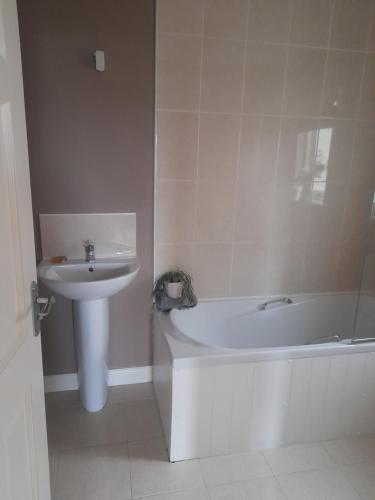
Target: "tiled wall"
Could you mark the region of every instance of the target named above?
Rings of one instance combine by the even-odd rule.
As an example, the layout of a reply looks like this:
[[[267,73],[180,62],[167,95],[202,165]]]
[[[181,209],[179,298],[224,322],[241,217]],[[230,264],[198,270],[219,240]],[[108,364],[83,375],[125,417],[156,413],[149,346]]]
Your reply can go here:
[[[359,285],[375,174],[375,29],[373,0],[157,0],[157,124],[155,262],[155,274],[177,266],[192,272],[199,297],[209,297],[357,289]]]
[[[136,256],[136,213],[91,213],[89,214],[39,214],[41,235],[42,255],[44,259],[59,255],[63,255],[70,259],[85,259],[84,241],[90,240],[95,244],[95,258],[130,257]]]

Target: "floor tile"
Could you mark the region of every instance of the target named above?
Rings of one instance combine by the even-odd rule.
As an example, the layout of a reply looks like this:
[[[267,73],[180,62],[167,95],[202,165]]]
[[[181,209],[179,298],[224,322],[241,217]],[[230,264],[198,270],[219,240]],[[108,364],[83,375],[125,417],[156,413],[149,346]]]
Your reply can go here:
[[[130,441],[134,441],[144,439],[148,439],[160,437],[163,435],[158,409],[155,400],[151,399],[143,399],[145,400],[131,401],[127,402],[125,408],[126,423],[128,439]]]
[[[60,450],[77,448],[83,446],[92,446],[127,441],[125,407],[126,403],[120,403],[115,405],[107,405],[102,411],[95,413],[90,413],[80,408],[55,408],[47,411],[47,427],[49,446],[53,449],[58,449]]]
[[[375,462],[372,463],[363,463],[344,466],[342,468],[343,472],[355,490],[360,496],[364,500],[375,500]]]
[[[271,476],[272,472],[261,452],[257,451],[253,451],[245,453],[205,458],[200,460],[204,481],[207,486],[230,483],[237,481],[242,481],[257,478]]]
[[[89,446],[116,443],[128,440],[127,439],[126,412],[127,404],[125,403],[121,403],[114,405],[108,405],[104,407],[104,409],[96,413],[89,413],[83,410],[80,417],[80,441],[82,446]]]
[[[221,485],[210,487],[208,488],[211,500],[287,500],[276,480],[272,477],[267,478],[260,478],[249,481],[241,482],[225,485]]]
[[[361,500],[341,471],[336,467],[332,467],[324,470],[299,472],[291,474],[278,476],[278,480],[288,500]]]
[[[203,481],[198,460],[190,460],[182,462],[172,463],[168,461],[167,453],[163,439],[153,439],[155,440],[139,441],[129,443],[129,450],[133,495],[134,499],[147,495],[190,489],[196,489],[204,487]]]
[[[80,407],[81,405],[79,395],[79,391],[73,390],[75,391],[71,391],[51,392],[45,394],[45,400],[46,408],[52,408],[75,407]]]
[[[182,491],[169,493],[165,493],[143,497],[141,498],[152,500],[211,500],[207,489],[201,489],[188,490]]]
[[[54,500],[125,500],[131,498],[130,476],[127,445],[123,443],[113,445],[84,448],[66,451],[60,453]]]
[[[276,475],[308,470],[320,469],[334,465],[334,463],[324,448],[319,443],[309,443],[307,444],[298,444],[275,449],[264,450],[263,452],[272,470]]]
[[[47,433],[49,446],[52,450],[61,449],[69,449],[78,447],[81,445],[79,428],[82,411],[80,408],[56,408],[47,410],[46,414],[47,420]]]
[[[143,383],[141,384],[133,384],[129,385],[113,386],[109,388],[108,403],[114,403],[124,401],[133,401],[137,400],[154,398],[153,386],[152,383]]]
[[[375,436],[365,436],[361,437],[355,437],[323,442],[322,444],[327,451],[338,465],[345,465],[363,462],[375,461]]]

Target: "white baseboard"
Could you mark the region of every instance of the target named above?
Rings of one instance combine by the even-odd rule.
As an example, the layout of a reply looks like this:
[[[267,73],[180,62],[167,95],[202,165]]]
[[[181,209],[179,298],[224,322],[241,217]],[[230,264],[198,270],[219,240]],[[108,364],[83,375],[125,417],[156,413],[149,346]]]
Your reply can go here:
[[[140,366],[142,367],[137,367],[118,369],[109,370],[108,385],[110,386],[123,385],[152,382],[152,366]],[[78,383],[78,378],[77,373],[69,373],[71,374],[49,375],[44,377],[44,384],[45,392],[55,392],[71,390],[76,390],[79,388]]]

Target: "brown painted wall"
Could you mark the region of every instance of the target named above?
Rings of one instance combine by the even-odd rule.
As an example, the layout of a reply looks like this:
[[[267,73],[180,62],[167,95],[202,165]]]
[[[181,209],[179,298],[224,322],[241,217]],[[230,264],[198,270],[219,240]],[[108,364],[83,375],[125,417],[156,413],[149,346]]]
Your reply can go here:
[[[150,294],[152,283],[153,199],[154,72],[154,0],[18,0],[30,160],[33,205],[36,233],[37,257],[40,257],[40,240],[37,214],[42,213],[137,212],[138,252],[142,268],[139,278],[132,288],[112,298],[110,308],[111,331],[110,346],[110,368],[146,365],[150,364]],[[61,302],[49,322],[44,325],[43,348],[45,374],[75,371],[71,310],[69,302]],[[100,74],[94,70],[92,52],[97,49],[105,50],[106,57],[106,71]]]

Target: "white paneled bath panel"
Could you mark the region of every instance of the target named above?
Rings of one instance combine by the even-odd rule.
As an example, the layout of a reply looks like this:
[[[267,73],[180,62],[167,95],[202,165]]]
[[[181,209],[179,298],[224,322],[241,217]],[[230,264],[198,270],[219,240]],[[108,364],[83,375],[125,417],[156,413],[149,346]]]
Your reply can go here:
[[[375,429],[375,357],[374,353],[370,353],[365,360],[363,381],[362,390],[363,401],[360,406],[364,408],[364,410],[361,414],[360,427],[360,433],[372,433]]]
[[[363,399],[362,391],[365,373],[363,369],[368,354],[363,353],[353,356],[349,356],[346,371],[346,387],[344,392],[342,414],[338,424],[340,427],[340,433],[343,435],[356,435],[360,433],[361,408]]]
[[[161,414],[170,448],[170,459],[174,461],[246,451],[258,448],[270,448],[293,443],[330,439],[358,434],[375,432],[375,355],[371,352],[285,360],[267,361],[173,368],[170,355],[171,382],[170,417],[166,418],[164,409]]]
[[[243,452],[248,451],[248,444],[250,441],[250,434],[251,430],[249,424],[251,416],[253,402],[252,391],[255,368],[254,363],[250,364],[237,364],[233,366],[234,375],[233,394],[233,401],[232,399],[233,408],[237,408],[236,412],[232,412],[231,427],[228,433],[230,437],[230,453]]]
[[[171,444],[170,453],[172,461],[182,460],[181,456],[207,456],[212,455],[211,448],[211,425],[213,417],[212,413],[213,403],[213,383],[215,371],[213,367],[197,367],[193,369],[173,369],[173,380]]]

